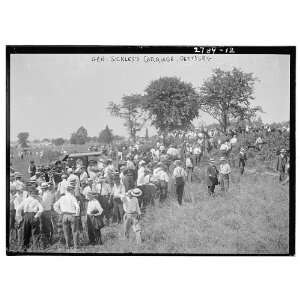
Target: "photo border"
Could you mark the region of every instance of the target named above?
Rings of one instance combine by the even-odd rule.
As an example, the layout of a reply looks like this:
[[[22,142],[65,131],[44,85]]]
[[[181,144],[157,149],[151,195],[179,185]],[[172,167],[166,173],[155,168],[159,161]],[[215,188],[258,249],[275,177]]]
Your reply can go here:
[[[295,256],[295,229],[296,169],[296,146],[295,142],[296,126],[296,46],[196,46],[147,46],[143,45],[139,46],[93,46],[67,45],[63,46],[53,45],[7,45],[6,48],[6,256],[13,256],[19,255],[24,256],[30,255],[47,256]],[[10,200],[9,187],[10,163],[10,54],[165,54],[224,55],[251,54],[267,54],[290,55],[290,170],[289,193],[289,253],[284,254],[268,253],[264,254],[248,253],[244,254],[228,253],[209,253],[205,254],[197,253],[87,253],[70,253],[60,252],[52,253],[30,252],[19,252],[9,250],[9,204]],[[233,49],[234,53],[224,53],[225,49]],[[212,48],[216,49],[214,54],[210,53]],[[196,51],[203,48],[203,54]]]

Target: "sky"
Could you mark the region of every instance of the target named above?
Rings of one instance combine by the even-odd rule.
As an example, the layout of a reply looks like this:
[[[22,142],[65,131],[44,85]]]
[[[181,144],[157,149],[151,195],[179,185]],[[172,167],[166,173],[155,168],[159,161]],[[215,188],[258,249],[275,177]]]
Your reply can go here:
[[[290,80],[289,76],[290,60],[289,55],[206,55],[203,60],[193,61],[196,55],[146,55],[130,55],[116,54],[112,55],[70,54],[12,54],[11,59],[10,81],[11,123],[11,141],[16,140],[19,132],[30,132],[29,140],[60,137],[67,138],[81,126],[86,128],[89,136],[98,136],[99,132],[107,125],[112,128],[114,134],[128,136],[122,120],[111,116],[106,109],[108,102],[113,101],[117,103],[121,101],[122,96],[137,93],[142,93],[152,80],[165,76],[176,76],[198,88],[212,73],[213,69],[219,67],[224,70],[231,70],[234,66],[245,72],[252,72],[259,80],[255,85],[253,105],[261,105],[264,111],[261,115],[263,121],[268,123],[286,121],[290,118],[289,106],[290,100]],[[206,114],[200,111],[200,121],[208,124],[216,121]],[[173,61],[165,62],[149,61],[151,56],[154,60],[173,57]],[[153,128],[149,128],[150,135],[156,132]],[[135,57],[128,61],[123,60],[129,57]],[[92,60],[100,56],[98,61]],[[145,129],[139,134],[144,135]],[[203,56],[197,55],[198,60]],[[183,61],[183,57],[190,60]]]

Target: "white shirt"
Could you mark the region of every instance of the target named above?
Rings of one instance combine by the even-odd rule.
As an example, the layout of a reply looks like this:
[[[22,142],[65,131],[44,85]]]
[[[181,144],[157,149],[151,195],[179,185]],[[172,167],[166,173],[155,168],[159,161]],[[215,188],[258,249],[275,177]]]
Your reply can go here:
[[[83,189],[82,193],[85,197],[87,200],[87,194],[90,192],[92,192],[92,189],[89,185],[87,186]]]
[[[50,191],[45,191],[42,195],[41,205],[42,205],[44,210],[46,211],[50,211],[52,208],[52,206],[55,201],[55,194]]]
[[[16,211],[16,215],[19,219],[21,216],[21,212],[24,211],[24,213],[28,212],[32,212],[36,213],[35,216],[35,218],[39,217],[43,211],[43,208],[39,201],[35,198],[31,196],[29,196],[25,199],[24,199],[18,207]]]
[[[53,207],[56,212],[60,214],[61,213],[69,213],[77,215],[79,215],[80,209],[77,200],[73,194],[72,196],[72,194],[68,192],[57,201],[55,203]]]
[[[87,215],[101,215],[103,211],[103,210],[99,202],[95,199],[96,200],[90,200],[87,205]],[[99,212],[96,214],[92,214],[92,210],[93,211],[96,210]]]
[[[235,137],[233,137],[230,141],[231,144],[236,144],[237,142],[237,138]]]
[[[220,150],[223,151],[228,151],[228,148],[226,144],[225,143],[221,145]]]
[[[144,167],[140,167],[138,171],[137,186],[143,185],[145,184],[144,180],[145,174],[145,169]]]
[[[193,150],[193,154],[197,155],[200,154],[201,154],[201,149],[199,147],[195,147]]]
[[[223,163],[225,164],[220,164],[220,173],[223,174],[227,174],[231,173],[231,169],[229,164],[227,163]]]
[[[86,173],[85,171],[81,174],[80,175],[80,181],[83,181],[87,179],[88,177],[87,171]]]
[[[66,179],[63,179],[58,185],[57,191],[58,190],[60,194],[65,194],[67,190],[68,183]]]
[[[186,171],[182,168],[182,167],[178,166],[174,169],[173,173],[173,177],[186,177],[187,175]]]
[[[112,194],[114,198],[120,198],[124,197],[126,192],[125,190],[125,186],[121,183],[118,185],[114,184],[113,188],[112,189]]]
[[[98,183],[95,187],[96,192],[98,193],[103,196],[108,196],[111,192],[111,188],[109,184],[105,182],[100,182],[102,183]],[[102,189],[101,187],[102,184]],[[101,194],[100,193],[101,191]]]
[[[140,216],[141,212],[139,206],[138,199],[136,197],[132,197],[127,196],[123,197],[121,199],[123,203],[123,207],[125,212],[128,213],[138,213]]]
[[[158,178],[162,181],[170,182],[169,181],[169,177],[167,173],[163,170],[160,170],[157,175],[158,175]]]

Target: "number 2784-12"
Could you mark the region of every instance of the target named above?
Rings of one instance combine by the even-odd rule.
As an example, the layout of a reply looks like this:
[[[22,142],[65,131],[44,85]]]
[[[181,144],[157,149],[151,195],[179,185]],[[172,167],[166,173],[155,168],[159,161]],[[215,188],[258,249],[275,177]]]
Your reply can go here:
[[[206,54],[215,54],[216,52],[221,53],[230,54],[235,53],[234,49],[233,47],[225,48],[221,48],[211,47],[207,48],[203,47],[194,47],[194,48],[195,53]]]

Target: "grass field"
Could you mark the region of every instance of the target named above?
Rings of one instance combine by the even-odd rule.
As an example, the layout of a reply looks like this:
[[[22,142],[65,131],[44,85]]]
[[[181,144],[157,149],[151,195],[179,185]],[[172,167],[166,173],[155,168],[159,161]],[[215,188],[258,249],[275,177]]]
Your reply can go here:
[[[204,181],[204,168],[196,170],[197,176],[197,182],[191,184],[187,187],[193,198],[192,202],[185,202],[182,208],[178,206],[172,194],[162,206],[148,207],[142,218],[142,236],[143,242],[141,246],[135,245],[133,233],[129,242],[123,239],[123,228],[119,224],[102,229],[104,246],[82,246],[75,252],[116,253],[193,253],[208,254],[212,253],[219,254],[287,254],[289,250],[289,193],[288,186],[283,186],[278,183],[278,177],[264,172],[264,168],[261,167],[247,171],[241,178],[235,169],[232,175],[230,189],[226,195],[222,195],[218,187],[215,198],[209,198],[206,191],[207,188]],[[64,248],[55,245],[42,252],[66,252]]]

